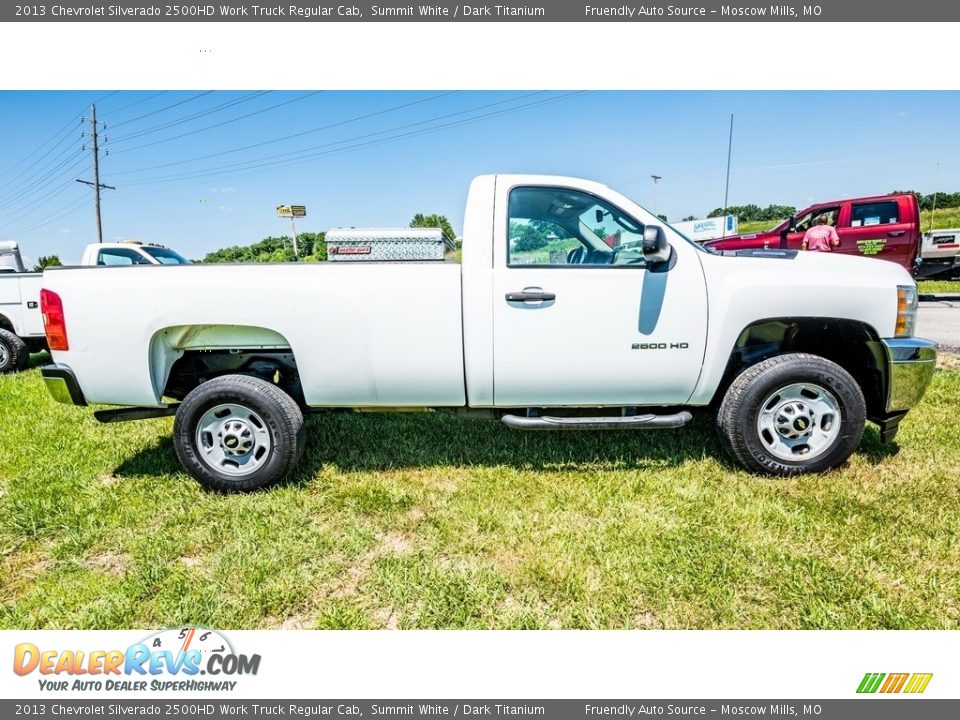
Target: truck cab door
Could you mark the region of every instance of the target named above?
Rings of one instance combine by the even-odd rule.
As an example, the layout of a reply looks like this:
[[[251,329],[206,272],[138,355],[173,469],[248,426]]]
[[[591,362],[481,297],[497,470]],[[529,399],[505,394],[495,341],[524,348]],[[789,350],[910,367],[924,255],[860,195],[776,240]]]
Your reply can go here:
[[[498,187],[494,235],[493,306],[494,404],[503,407],[672,405],[688,401],[701,372],[707,325],[706,287],[697,249],[675,236],[670,261],[652,266],[645,261],[642,246],[644,226],[636,217],[640,210],[616,194],[613,199],[580,189],[547,185]]]
[[[850,254],[872,257],[894,261],[909,269],[912,265],[917,229],[917,224],[908,208],[903,208],[897,197],[885,198],[849,203],[849,220],[845,227],[838,229],[841,239],[841,248]]]

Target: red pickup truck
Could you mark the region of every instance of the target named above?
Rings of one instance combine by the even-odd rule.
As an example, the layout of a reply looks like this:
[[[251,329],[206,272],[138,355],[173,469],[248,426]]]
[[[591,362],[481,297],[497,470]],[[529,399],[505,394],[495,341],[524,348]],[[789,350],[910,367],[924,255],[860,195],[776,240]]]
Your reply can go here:
[[[800,249],[805,231],[817,223],[821,216],[826,215],[829,223],[835,227],[840,238],[840,244],[833,252],[874,257],[894,262],[913,272],[921,240],[920,213],[916,197],[912,194],[897,194],[823,202],[807,208],[768,231],[744,234],[705,242],[704,246],[719,250],[736,250],[752,248],[781,248]]]

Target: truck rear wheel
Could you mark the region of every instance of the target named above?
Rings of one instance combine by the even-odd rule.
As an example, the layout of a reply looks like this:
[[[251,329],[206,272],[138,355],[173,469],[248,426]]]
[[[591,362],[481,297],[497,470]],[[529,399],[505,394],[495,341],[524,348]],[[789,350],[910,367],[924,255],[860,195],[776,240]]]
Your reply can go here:
[[[262,379],[241,375],[227,375],[202,383],[185,397],[176,414],[173,436],[176,453],[182,465],[198,481],[209,488],[220,491],[251,491],[275,482],[295,467],[301,457],[303,448],[303,415],[295,401],[275,385]]]
[[[25,342],[19,337],[8,330],[0,329],[0,374],[14,372],[26,369],[29,362],[29,351]]]
[[[717,415],[717,431],[733,456],[750,471],[783,476],[825,471],[837,467],[848,459],[861,440],[865,425],[866,407],[861,389],[852,376],[839,365],[815,355],[796,353],[773,357],[747,368],[730,384]]]

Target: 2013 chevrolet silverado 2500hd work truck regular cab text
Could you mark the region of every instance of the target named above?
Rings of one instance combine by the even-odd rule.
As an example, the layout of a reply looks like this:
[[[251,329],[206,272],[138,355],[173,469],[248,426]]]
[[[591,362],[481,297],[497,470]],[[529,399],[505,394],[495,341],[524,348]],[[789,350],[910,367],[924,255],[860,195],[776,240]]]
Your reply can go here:
[[[704,250],[619,193],[592,181],[550,176],[480,176],[471,184],[465,216],[462,264],[439,262],[57,269],[44,272],[42,305],[54,363],[42,370],[53,397],[65,402],[133,406],[97,412],[102,421],[175,414],[174,445],[181,463],[200,482],[217,489],[253,489],[278,478],[296,464],[302,451],[304,410],[422,408],[489,415],[517,429],[673,428],[689,422],[691,408],[714,406],[718,431],[735,457],[751,470],[782,475],[825,470],[844,462],[860,441],[867,418],[879,424],[886,440],[924,392],[934,371],[934,344],[911,337],[917,305],[916,286],[903,267],[858,258],[778,250],[750,250],[721,255]]]

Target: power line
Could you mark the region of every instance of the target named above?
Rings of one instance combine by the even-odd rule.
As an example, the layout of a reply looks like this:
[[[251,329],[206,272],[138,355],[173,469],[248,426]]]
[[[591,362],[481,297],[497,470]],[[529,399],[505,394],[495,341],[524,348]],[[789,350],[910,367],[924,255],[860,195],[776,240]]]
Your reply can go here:
[[[509,102],[514,102],[532,96],[541,94],[546,91],[537,91],[520,96],[478,106],[455,112],[429,118],[422,120],[339,140],[264,157],[254,158],[203,170],[188,171],[187,175],[196,172],[205,173],[237,167],[242,168],[251,164],[267,160],[272,161],[279,161],[283,158],[294,156],[302,157],[304,153],[375,136],[408,128],[415,127],[471,112],[473,112]],[[130,184],[136,185],[143,184],[143,181]]]
[[[62,137],[44,153],[26,168],[20,172],[13,178],[0,187],[0,191],[18,180],[22,179],[24,175],[28,173],[64,142],[70,135],[69,130],[71,126],[76,127],[77,120],[72,120],[49,139],[36,148],[16,164],[10,167],[4,174],[12,172],[38,152],[53,139],[62,134]],[[66,150],[53,159],[55,160],[62,156]]]
[[[128,104],[114,109],[108,111],[113,115],[148,101],[154,98],[167,93],[170,91],[163,90]]]
[[[147,147],[179,139],[185,137],[217,128],[273,110],[324,92],[325,91],[315,91],[303,96],[289,100],[233,118],[208,126],[167,138],[161,139],[130,148],[126,148],[115,152],[118,153],[134,151]]]
[[[338,155],[364,148],[389,143],[446,129],[551,103],[578,95],[585,94],[590,91],[576,91],[551,98],[452,122],[383,138],[313,153],[308,151],[368,138],[413,126],[435,121],[435,118],[389,129],[366,134],[286,154],[297,156],[287,160],[274,159],[262,162],[266,158],[260,158],[211,169],[141,181],[127,184],[131,186],[150,185],[196,179],[218,175],[235,167],[237,172],[228,174],[232,177],[265,167],[286,166],[308,161],[316,157]]]
[[[74,212],[87,202],[87,198],[81,198],[59,208],[53,216],[47,216],[41,221],[25,228],[20,228],[17,232],[6,235],[3,239],[16,239],[16,235],[22,235],[50,224]]]
[[[257,98],[267,94],[272,91],[256,91],[247,95],[227,101],[218,105],[148,128],[122,135],[113,139],[113,143],[124,142],[167,129],[220,111],[228,108]]]
[[[449,91],[432,96],[373,112],[357,116],[319,127],[310,129],[273,139],[250,144],[245,146],[177,161],[131,170],[123,171],[115,174],[120,175],[137,173],[179,165],[243,151],[288,140],[377,116],[393,112],[454,94],[460,91]]]
[[[210,94],[215,91],[205,91],[198,94],[142,115],[117,123],[113,124],[114,128],[129,124],[153,116],[195,100]]]
[[[16,207],[18,201],[25,196],[29,195],[37,188],[46,183],[51,183],[68,174],[83,161],[74,158],[82,152],[77,148],[73,148],[73,155],[63,160],[46,175],[39,176],[20,188],[14,193],[8,196],[6,200],[0,204],[0,210],[10,207]]]
[[[55,187],[51,191],[34,198],[25,205],[22,204],[15,209],[6,213],[7,216],[17,213],[14,219],[5,223],[4,227],[8,225],[16,223],[21,218],[29,214],[29,210],[60,195],[69,187],[73,187],[75,182],[72,178]],[[64,175],[84,162],[82,157],[63,173]]]

